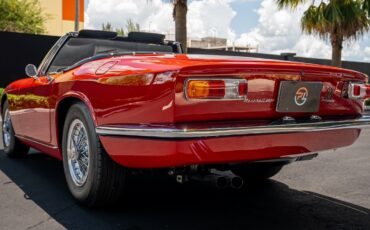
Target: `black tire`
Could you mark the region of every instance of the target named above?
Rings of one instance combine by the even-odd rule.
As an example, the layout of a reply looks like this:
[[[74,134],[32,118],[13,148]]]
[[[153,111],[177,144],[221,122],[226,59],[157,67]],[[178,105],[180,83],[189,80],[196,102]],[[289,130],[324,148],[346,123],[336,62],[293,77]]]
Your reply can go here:
[[[96,134],[94,125],[88,109],[83,103],[79,102],[71,106],[67,114],[64,124],[62,146],[64,170],[68,187],[73,197],[79,202],[90,207],[100,207],[114,204],[123,194],[127,177],[127,173],[125,169],[113,161],[104,150],[100,142],[99,138]],[[69,168],[67,152],[67,137],[71,124],[76,119],[80,120],[86,129],[89,146],[88,158],[89,166],[87,172],[88,172],[86,180],[83,184],[77,185],[72,178],[70,169]]]
[[[5,101],[2,110],[2,133],[3,139],[4,151],[8,157],[14,158],[23,157],[27,155],[29,151],[30,147],[21,142],[15,135],[14,129],[13,129],[11,120],[9,120],[8,126],[7,130],[10,137],[9,144],[7,145],[5,141],[5,134],[4,136],[5,129],[4,125],[5,121],[5,114],[9,107],[8,101]]]
[[[266,180],[271,177],[272,177],[281,171],[281,170],[285,164],[278,163],[251,163],[249,164],[243,164],[237,165],[232,168],[232,172],[237,175],[241,177],[242,177],[245,182],[257,182]]]

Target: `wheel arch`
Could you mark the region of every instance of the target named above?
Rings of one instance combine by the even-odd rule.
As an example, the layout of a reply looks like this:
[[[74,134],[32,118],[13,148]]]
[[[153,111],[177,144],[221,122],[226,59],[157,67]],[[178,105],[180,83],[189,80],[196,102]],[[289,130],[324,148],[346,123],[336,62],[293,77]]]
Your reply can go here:
[[[65,119],[70,107],[74,104],[80,102],[87,106],[88,109],[93,120],[94,126],[97,126],[97,122],[96,120],[95,113],[91,104],[87,97],[81,93],[69,93],[60,98],[60,100],[56,103],[55,114],[55,121],[57,144],[60,150],[62,145],[63,128]]]

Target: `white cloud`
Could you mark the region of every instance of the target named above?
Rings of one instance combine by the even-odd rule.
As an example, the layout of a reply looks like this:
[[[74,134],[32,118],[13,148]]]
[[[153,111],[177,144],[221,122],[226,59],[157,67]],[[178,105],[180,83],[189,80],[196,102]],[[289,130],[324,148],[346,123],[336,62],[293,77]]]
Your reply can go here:
[[[168,1],[156,0],[149,1],[147,0],[105,0],[105,4],[101,4],[101,0],[90,0],[85,13],[86,17],[85,28],[97,29],[101,29],[103,23],[110,22],[114,28],[124,28],[126,23],[127,19],[131,19],[140,25],[143,30],[163,33],[168,34],[174,34],[174,22],[172,16],[172,6]],[[250,0],[193,0],[188,7],[188,36],[194,38],[198,38],[208,36],[218,36],[227,38],[233,40],[235,35],[234,31],[230,29],[231,22],[236,13],[231,7],[229,3],[236,1],[252,1]]]
[[[364,51],[365,56],[364,54],[365,57],[364,58],[365,61],[370,61],[370,47],[366,47]]]
[[[342,55],[344,60],[351,60],[356,59],[360,60],[364,58],[364,50],[362,50],[362,49],[359,42],[357,41],[351,41],[349,42],[345,42],[343,45],[343,51]]]
[[[235,35],[234,31],[230,29],[232,19],[237,13],[231,8],[230,4],[231,0],[202,0],[200,1],[193,1],[189,4],[188,19],[188,25],[189,37],[198,38],[207,36],[211,36],[224,37],[230,40],[234,39]]]
[[[297,53],[297,55],[306,57],[323,58],[329,59],[331,56],[331,47],[323,41],[315,37],[307,35],[300,35],[298,39],[294,45],[291,50]]]
[[[135,23],[139,23],[142,29],[163,32],[161,33],[166,33],[172,30],[174,26],[172,18],[172,5],[169,3],[165,3],[160,0],[153,0],[150,2],[147,0],[105,0],[103,5],[101,0],[90,0],[85,13],[87,20],[85,23],[85,28],[97,29],[101,29],[103,23],[110,22],[114,28],[124,28],[128,19],[132,19]]]
[[[330,46],[323,41],[316,37],[302,34],[300,26],[300,19],[306,6],[299,7],[297,11],[283,10],[279,10],[274,0],[263,0],[260,7],[257,11],[259,18],[259,23],[251,32],[242,34],[236,42],[238,44],[244,45],[248,44],[258,46],[260,52],[273,53],[290,52],[294,52],[301,56],[307,56],[321,58],[328,58],[330,55]]]

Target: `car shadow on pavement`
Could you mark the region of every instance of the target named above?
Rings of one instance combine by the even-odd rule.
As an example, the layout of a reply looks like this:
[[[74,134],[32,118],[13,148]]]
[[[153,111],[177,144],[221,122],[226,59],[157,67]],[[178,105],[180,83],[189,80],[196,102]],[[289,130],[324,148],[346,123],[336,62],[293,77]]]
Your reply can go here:
[[[308,229],[368,229],[370,225],[370,210],[348,203],[315,193],[295,190],[280,182],[271,180],[259,185],[240,190],[220,190],[203,187],[199,185],[178,185],[172,181],[168,181],[157,178],[139,178],[127,193],[124,200],[115,208],[91,209],[82,207],[75,203],[68,191],[64,178],[62,164],[58,161],[41,154],[32,154],[22,159],[8,159],[0,152],[0,170],[4,173],[20,188],[24,191],[24,199],[29,199],[33,201],[54,219],[67,229],[126,229],[130,230],[153,229]]]

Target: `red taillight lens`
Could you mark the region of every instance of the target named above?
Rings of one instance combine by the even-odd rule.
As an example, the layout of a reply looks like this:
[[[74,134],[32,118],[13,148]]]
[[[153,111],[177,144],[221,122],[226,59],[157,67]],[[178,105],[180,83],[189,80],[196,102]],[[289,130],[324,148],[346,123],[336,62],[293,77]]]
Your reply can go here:
[[[353,96],[357,96],[357,97],[361,95],[361,86],[359,85],[354,85],[353,88]]]
[[[241,96],[245,96],[247,95],[248,87],[247,82],[241,82],[239,85],[239,89],[238,89],[240,97]]]
[[[190,79],[186,81],[185,87],[186,87],[185,91],[187,99],[220,99],[237,100],[241,100],[245,99],[247,92],[247,83],[245,79],[220,79],[222,80],[216,79]]]
[[[363,83],[356,83],[350,82],[348,85],[348,98],[353,99],[364,99],[367,95],[367,86]]]

